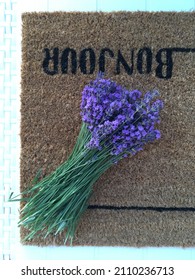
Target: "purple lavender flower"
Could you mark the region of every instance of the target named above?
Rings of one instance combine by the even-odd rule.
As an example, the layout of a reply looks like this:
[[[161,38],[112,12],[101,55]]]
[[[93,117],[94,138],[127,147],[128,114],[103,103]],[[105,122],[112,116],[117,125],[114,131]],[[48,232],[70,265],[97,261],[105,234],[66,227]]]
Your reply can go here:
[[[91,139],[87,145],[88,148],[102,150],[104,147],[109,148],[110,154],[114,156],[125,157],[129,154],[135,154],[142,149],[145,144],[160,138],[160,132],[155,129],[155,124],[160,121],[160,112],[163,107],[163,103],[160,99],[153,102],[154,98],[159,95],[157,91],[148,92],[142,97],[141,92],[137,90],[129,91],[117,84],[113,81],[99,77],[84,88],[82,94],[81,111],[82,119],[86,124],[91,133]]]

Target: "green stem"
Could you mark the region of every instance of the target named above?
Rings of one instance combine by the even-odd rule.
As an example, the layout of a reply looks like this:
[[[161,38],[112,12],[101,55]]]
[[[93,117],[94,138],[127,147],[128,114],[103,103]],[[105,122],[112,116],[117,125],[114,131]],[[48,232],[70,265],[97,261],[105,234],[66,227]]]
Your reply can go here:
[[[65,230],[66,234],[65,243],[69,240],[72,242],[77,225],[82,215],[87,208],[89,199],[92,193],[93,185],[98,179],[112,164],[109,148],[103,148],[103,150],[99,151],[95,149],[90,150],[85,147],[91,136],[85,124],[83,124],[78,138],[74,148],[68,160],[61,165],[52,173],[39,182],[32,186],[29,190],[22,193],[21,201],[26,199],[26,203],[21,212],[21,217],[19,222],[19,226],[23,226],[29,230],[29,233],[25,239],[31,239],[43,231],[47,234],[57,234]],[[14,202],[14,198],[10,200]]]

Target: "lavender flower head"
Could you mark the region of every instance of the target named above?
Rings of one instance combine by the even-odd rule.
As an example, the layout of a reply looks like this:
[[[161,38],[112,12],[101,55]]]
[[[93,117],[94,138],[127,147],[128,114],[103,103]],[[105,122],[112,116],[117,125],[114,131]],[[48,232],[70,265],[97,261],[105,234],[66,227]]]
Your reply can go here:
[[[137,90],[129,91],[113,81],[99,77],[84,88],[82,93],[81,112],[82,120],[87,126],[91,133],[91,138],[87,145],[90,150],[95,148],[99,150],[105,148],[109,149],[111,155],[120,157],[121,158],[125,157],[129,154],[134,154],[141,150],[145,144],[160,138],[160,131],[155,128],[155,124],[160,122],[160,112],[163,107],[163,102],[159,100],[152,101],[158,95],[158,91],[148,92],[142,97],[141,92]]]

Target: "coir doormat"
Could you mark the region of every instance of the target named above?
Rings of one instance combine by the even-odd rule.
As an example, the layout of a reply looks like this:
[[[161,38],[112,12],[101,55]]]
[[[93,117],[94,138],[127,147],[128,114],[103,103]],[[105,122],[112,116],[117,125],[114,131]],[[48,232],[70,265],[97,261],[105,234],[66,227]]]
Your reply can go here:
[[[95,184],[89,207],[82,219],[77,231],[74,245],[123,246],[195,246],[195,211],[194,132],[195,46],[194,36],[195,12],[184,12],[180,13],[170,12],[149,13],[145,12],[83,13],[76,12],[72,13],[56,12],[54,13],[23,13],[22,70],[21,118],[21,190],[25,189],[42,167],[42,177],[52,171],[67,158],[75,143],[81,124],[80,109],[81,93],[84,86],[97,76],[98,71],[105,72],[105,77],[111,79],[130,89],[137,89],[143,92],[154,89],[159,91],[165,104],[160,125],[162,136],[161,140],[147,146],[144,150],[132,158],[127,158],[110,168]],[[39,235],[31,241],[26,241],[25,244],[50,245],[63,245],[64,235],[49,236],[45,239]],[[21,229],[21,240],[28,233]]]

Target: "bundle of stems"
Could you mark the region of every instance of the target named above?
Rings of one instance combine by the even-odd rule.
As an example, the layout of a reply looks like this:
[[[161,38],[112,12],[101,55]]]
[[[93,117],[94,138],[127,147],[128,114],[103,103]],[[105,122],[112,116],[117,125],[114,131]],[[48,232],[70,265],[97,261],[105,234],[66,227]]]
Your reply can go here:
[[[23,201],[27,204],[21,209],[21,217],[19,222],[19,226],[23,226],[28,229],[30,233],[25,238],[25,240],[29,240],[45,231],[45,238],[51,233],[56,235],[66,229],[66,236],[64,240],[65,245],[68,240],[72,244],[73,239],[77,225],[83,213],[86,209],[88,205],[88,201],[92,193],[93,185],[97,180],[113,163],[112,157],[109,154],[109,148],[100,151],[96,149],[90,150],[86,148],[86,144],[90,139],[91,134],[85,123],[82,123],[81,129],[77,141],[73,150],[67,161],[62,164],[52,173],[26,191],[22,192],[22,198],[13,197],[13,192],[10,196],[10,201]]]

